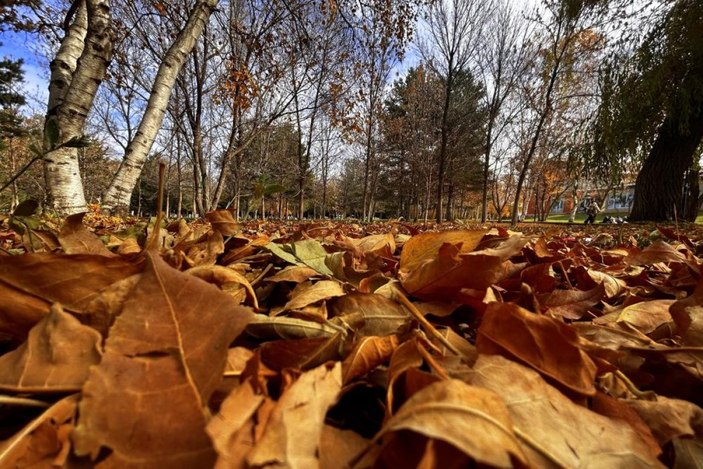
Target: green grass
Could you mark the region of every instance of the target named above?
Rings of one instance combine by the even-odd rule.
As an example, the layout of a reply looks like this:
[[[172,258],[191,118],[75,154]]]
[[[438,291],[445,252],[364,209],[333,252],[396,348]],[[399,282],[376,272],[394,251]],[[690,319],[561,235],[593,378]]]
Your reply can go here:
[[[569,214],[560,214],[556,215],[550,215],[547,219],[548,222],[561,223],[568,223],[569,219]],[[577,213],[575,219],[574,223],[582,223],[586,220],[586,213]],[[525,220],[529,221],[530,219]]]
[[[552,215],[548,217],[547,221],[557,223],[568,223],[569,215],[567,214],[560,214],[556,215]],[[614,213],[610,214],[608,213],[600,213],[596,218],[596,224],[602,221],[604,216],[610,215],[613,216],[625,216],[621,213],[618,214]],[[582,223],[585,221],[586,215],[585,213],[576,213],[575,223]],[[703,224],[703,212],[699,212],[699,214],[695,222],[697,224]],[[533,221],[529,218],[524,221]]]

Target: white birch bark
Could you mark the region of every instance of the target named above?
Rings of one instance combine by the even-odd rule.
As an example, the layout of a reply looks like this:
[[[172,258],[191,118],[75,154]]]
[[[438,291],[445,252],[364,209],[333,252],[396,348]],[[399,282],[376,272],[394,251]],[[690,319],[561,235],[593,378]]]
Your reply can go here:
[[[109,0],[81,0],[72,23],[51,66],[51,80],[44,140],[45,150],[44,162],[45,178],[51,204],[58,213],[64,215],[86,211],[86,202],[79,168],[77,148],[59,147],[51,151],[51,147],[82,136],[86,119],[91,108],[99,85],[103,79],[112,56],[113,35]],[[58,141],[50,142],[47,130],[50,123],[54,123],[59,132]]]
[[[165,116],[169,99],[178,75],[186,60],[195,45],[217,4],[219,0],[199,0],[192,9],[188,21],[168,50],[160,66],[154,81],[146,109],[134,138],[128,144],[124,158],[110,185],[104,194],[102,202],[103,209],[110,210],[126,210],[129,206],[131,196],[144,164]]]

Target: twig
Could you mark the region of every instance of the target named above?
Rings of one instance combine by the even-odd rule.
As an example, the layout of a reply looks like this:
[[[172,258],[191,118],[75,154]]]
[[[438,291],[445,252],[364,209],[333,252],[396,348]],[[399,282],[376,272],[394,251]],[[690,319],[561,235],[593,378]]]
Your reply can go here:
[[[160,161],[159,166],[158,192],[157,201],[157,216],[154,224],[154,228],[150,238],[146,245],[148,249],[145,249],[145,251],[156,247],[156,244],[159,238],[161,222],[163,218],[163,212],[162,207],[163,203],[164,183],[164,179],[166,164]]]
[[[267,273],[273,268],[273,264],[269,263],[260,274],[260,275],[255,278],[250,284],[252,287],[262,280]]]
[[[11,405],[29,407],[43,408],[47,408],[52,405],[44,401],[34,399],[3,395],[0,395],[0,405]]]
[[[628,377],[620,370],[615,370],[615,376],[620,379],[630,392],[635,395],[635,397],[639,399],[650,400],[656,400],[656,394],[652,391],[642,391],[636,387]]]
[[[413,317],[425,328],[429,335],[435,338],[439,341],[449,350],[456,355],[463,358],[467,358],[452,344],[432,325],[409,299],[401,292],[396,290],[397,297],[402,305],[406,307]]]
[[[7,181],[0,189],[0,193],[8,187],[21,176],[37,161],[43,158],[43,155],[36,155]]]

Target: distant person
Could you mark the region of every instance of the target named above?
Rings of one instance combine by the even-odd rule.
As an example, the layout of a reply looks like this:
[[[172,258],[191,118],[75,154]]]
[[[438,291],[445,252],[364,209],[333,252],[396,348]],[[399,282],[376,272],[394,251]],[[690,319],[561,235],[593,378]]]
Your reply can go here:
[[[600,211],[600,207],[598,205],[594,200],[588,207],[586,210],[587,216],[586,220],[585,220],[584,224],[592,224],[595,222],[596,216]]]

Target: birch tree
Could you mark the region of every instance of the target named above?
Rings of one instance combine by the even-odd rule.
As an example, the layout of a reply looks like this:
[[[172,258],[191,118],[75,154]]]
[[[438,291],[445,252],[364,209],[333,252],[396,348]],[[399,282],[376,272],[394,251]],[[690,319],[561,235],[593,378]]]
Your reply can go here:
[[[80,172],[77,145],[71,144],[82,139],[86,121],[99,86],[104,77],[112,56],[113,35],[110,5],[109,0],[76,0],[69,10],[66,21],[68,26],[55,57],[51,63],[51,75],[48,104],[44,133],[44,159],[45,179],[51,206],[60,214],[70,214],[87,210]]]
[[[217,4],[219,0],[198,0],[192,9],[187,22],[167,51],[155,77],[144,114],[134,137],[127,147],[123,160],[110,185],[103,196],[103,208],[107,210],[124,210],[129,206],[130,198],[166,113],[169,99],[179,73],[195,45]]]

